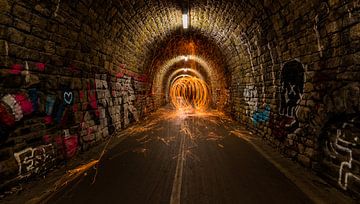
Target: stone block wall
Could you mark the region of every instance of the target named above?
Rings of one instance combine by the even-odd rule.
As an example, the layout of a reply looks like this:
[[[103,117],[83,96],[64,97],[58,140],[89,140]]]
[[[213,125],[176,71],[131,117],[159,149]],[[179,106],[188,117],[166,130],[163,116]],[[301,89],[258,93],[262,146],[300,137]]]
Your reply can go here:
[[[152,100],[150,96],[150,86],[146,76],[138,73],[134,67],[128,68],[125,61],[121,61],[114,52],[120,47],[115,43],[111,45],[111,38],[101,31],[103,25],[107,25],[104,19],[98,18],[96,22],[100,24],[104,21],[101,26],[92,22],[86,21],[88,9],[82,7],[83,3],[78,1],[71,3],[67,2],[62,4],[60,10],[56,3],[61,1],[1,1],[0,34],[0,184],[1,191],[21,180],[44,174],[58,165],[108,138],[115,132],[127,127],[131,123],[138,121],[141,117],[154,109]]]
[[[177,0],[141,1],[119,0],[109,1],[105,5],[102,1],[82,0],[67,1],[47,0],[2,0],[0,4],[0,113],[0,179],[4,184],[28,176],[45,172],[58,162],[63,161],[101,141],[115,131],[120,129],[163,104],[166,95],[152,91],[163,87],[167,82],[161,76],[170,76],[172,68],[179,64],[169,63],[187,53],[198,57],[182,65],[197,64],[214,85],[213,96],[234,118],[266,140],[285,155],[325,176],[339,188],[359,194],[359,118],[359,50],[360,44],[359,17],[359,2],[355,0],[293,1],[289,0],[273,1],[202,0],[189,2],[190,14],[190,27],[186,32],[181,29],[181,6]],[[175,40],[193,40],[197,46],[176,46]]]
[[[359,49],[360,45],[359,14],[360,4],[355,1],[281,1],[276,3],[265,0],[263,7],[269,12],[258,14],[257,21],[250,26],[238,37],[242,43],[239,59],[231,63],[229,68],[232,72],[231,98],[232,108],[231,114],[240,122],[266,140],[284,154],[308,168],[313,169],[322,175],[327,177],[335,186],[359,195],[360,174],[358,163],[360,159],[358,142],[360,134],[359,130],[360,100],[359,89],[360,72]]]

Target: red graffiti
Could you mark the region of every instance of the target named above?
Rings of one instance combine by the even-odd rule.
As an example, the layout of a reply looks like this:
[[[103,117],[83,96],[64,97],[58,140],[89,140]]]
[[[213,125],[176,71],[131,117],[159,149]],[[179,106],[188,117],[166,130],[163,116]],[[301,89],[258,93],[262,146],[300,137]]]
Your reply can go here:
[[[78,106],[79,105],[75,104],[73,106],[73,111],[74,113],[78,112]]]
[[[87,135],[89,135],[93,133],[94,131],[91,127],[87,129]]]
[[[84,92],[83,91],[79,91],[79,97],[81,101],[84,97]]]
[[[15,123],[15,116],[11,113],[13,112],[9,112],[8,109],[4,103],[3,105],[0,101],[0,122],[8,126],[13,126]]]
[[[93,110],[97,110],[97,106],[96,93],[94,90],[92,94],[91,91],[91,86],[89,82],[88,84],[88,98],[90,102],[90,105]],[[94,87],[96,87],[96,85],[94,82]]]
[[[65,137],[64,140],[65,149],[66,153],[66,157],[69,158],[73,157],[76,153],[78,145],[78,140],[77,136],[72,136],[68,137]]]
[[[53,123],[53,119],[52,116],[48,115],[44,117],[44,123],[47,125],[49,125]]]
[[[141,75],[133,71],[122,68],[122,66],[119,66],[120,70],[120,72],[116,74],[117,79],[118,78],[122,78],[125,75],[130,77],[137,81],[143,82],[147,82],[147,76],[143,75]]]
[[[61,148],[63,145],[63,141],[61,136],[56,136],[54,139],[56,144]]]
[[[30,115],[33,111],[33,105],[32,103],[25,94],[21,93],[14,96],[14,97],[18,104],[20,104],[20,106],[24,115]]]
[[[121,78],[125,75],[122,73],[118,73],[117,75],[116,73],[116,78]]]
[[[35,64],[38,70],[43,72],[44,70],[45,72],[45,64],[43,63],[37,63]]]
[[[78,136],[76,135],[66,135],[64,136],[57,136],[54,138],[55,142],[59,148],[60,152],[62,152],[67,159],[68,159],[76,155],[78,144]]]
[[[269,125],[270,126],[272,130],[272,134],[274,137],[279,139],[282,140],[287,137],[288,132],[287,127],[294,122],[294,119],[286,116],[280,116],[276,120],[272,114],[271,117]]]
[[[20,74],[23,69],[23,65],[19,64],[14,64],[16,65],[13,65],[10,71],[11,74]]]
[[[46,144],[48,144],[52,141],[51,140],[49,135],[45,135],[44,134],[43,139]]]
[[[121,69],[125,69],[126,65],[127,64],[120,64],[119,67]]]

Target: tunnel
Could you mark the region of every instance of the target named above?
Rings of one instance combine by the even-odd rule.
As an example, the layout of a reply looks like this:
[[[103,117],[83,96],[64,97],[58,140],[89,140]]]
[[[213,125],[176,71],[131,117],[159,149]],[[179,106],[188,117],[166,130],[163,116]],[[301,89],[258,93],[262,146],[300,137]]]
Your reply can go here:
[[[148,0],[0,0],[0,203],[273,203],[357,203],[360,196],[360,5],[359,0]]]

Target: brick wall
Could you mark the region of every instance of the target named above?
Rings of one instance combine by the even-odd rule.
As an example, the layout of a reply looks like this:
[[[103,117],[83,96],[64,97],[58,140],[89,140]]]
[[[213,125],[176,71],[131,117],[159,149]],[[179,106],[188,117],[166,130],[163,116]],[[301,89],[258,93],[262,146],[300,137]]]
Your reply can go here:
[[[177,1],[113,1],[106,3],[89,0],[48,0],[42,1],[30,0],[22,1],[4,0],[0,6],[0,80],[1,107],[0,180],[9,181],[45,172],[56,164],[75,155],[79,151],[86,149],[108,137],[113,131],[118,130],[165,103],[168,78],[179,68],[190,65],[204,77],[211,87],[214,107],[220,107],[231,114],[238,121],[262,137],[285,155],[304,165],[319,172],[340,188],[359,194],[360,174],[357,164],[359,160],[359,78],[359,2],[355,0],[303,1],[221,1],[209,0],[190,1],[190,29],[184,31],[181,26],[181,4]],[[174,60],[183,55],[193,55],[189,62]],[[24,164],[29,158],[35,163],[29,167]],[[43,158],[43,164],[35,158]]]
[[[123,49],[120,37],[113,35],[109,29],[114,29],[109,18],[104,11],[91,9],[94,4],[78,1],[2,1],[1,9],[0,28],[0,91],[1,95],[0,110],[1,114],[0,131],[0,172],[1,188],[21,179],[43,174],[58,164],[95,145],[106,139],[113,133],[140,119],[144,115],[152,111],[154,107],[150,94],[150,86],[147,76],[141,73],[138,66],[134,66],[132,57],[138,57],[131,53],[126,52],[127,58],[117,53]]]

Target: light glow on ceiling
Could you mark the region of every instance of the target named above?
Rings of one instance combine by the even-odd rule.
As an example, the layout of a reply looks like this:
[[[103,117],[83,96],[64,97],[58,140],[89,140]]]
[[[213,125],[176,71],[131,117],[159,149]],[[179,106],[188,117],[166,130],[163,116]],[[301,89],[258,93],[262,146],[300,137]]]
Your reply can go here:
[[[188,18],[188,14],[183,14],[182,16],[183,24],[183,28],[186,29],[188,28],[189,21]]]

